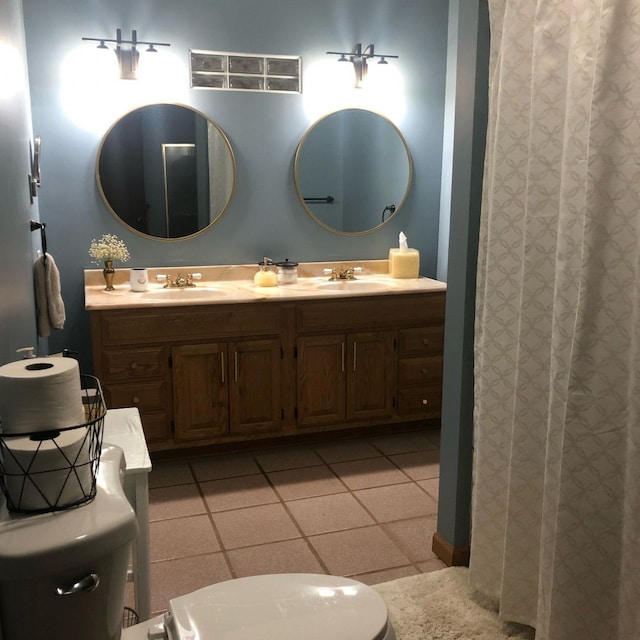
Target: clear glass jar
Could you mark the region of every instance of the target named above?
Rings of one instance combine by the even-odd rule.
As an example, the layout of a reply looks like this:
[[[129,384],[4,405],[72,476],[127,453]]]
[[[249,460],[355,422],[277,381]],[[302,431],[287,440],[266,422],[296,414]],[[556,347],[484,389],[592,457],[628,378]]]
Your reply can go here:
[[[277,272],[276,272],[278,285],[285,285],[297,283],[298,271],[298,263],[290,261],[289,261],[288,257],[285,261],[276,263]]]

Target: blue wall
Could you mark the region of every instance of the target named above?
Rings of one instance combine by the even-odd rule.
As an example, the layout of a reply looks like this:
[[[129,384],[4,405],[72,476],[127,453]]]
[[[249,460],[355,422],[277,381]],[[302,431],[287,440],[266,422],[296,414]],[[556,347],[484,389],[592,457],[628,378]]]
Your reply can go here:
[[[32,269],[34,254],[32,249],[35,234],[30,232],[30,219],[38,220],[38,201],[31,202],[27,177],[30,172],[30,145],[32,141],[22,10],[20,0],[3,0],[0,5],[0,253],[2,260],[0,283],[0,364],[16,359],[16,349],[37,345]]]
[[[81,360],[88,368],[90,347],[88,317],[83,303],[83,269],[92,267],[87,251],[91,239],[108,232],[123,238],[133,257],[128,266],[170,266],[256,262],[265,254],[276,260],[286,257],[300,261],[385,258],[403,229],[411,246],[421,249],[421,274],[436,277],[440,199],[448,7],[448,0],[324,0],[320,2],[245,0],[152,0],[63,0],[23,0],[34,129],[43,138],[43,182],[39,202],[42,219],[47,223],[49,247],[60,268],[68,319],[64,331],[56,332],[49,341],[52,353],[66,346],[81,353]],[[133,107],[156,101],[178,102],[195,107],[214,120],[226,132],[234,149],[238,168],[236,192],[229,210],[213,228],[193,239],[168,243],[139,237],[120,225],[103,205],[95,185],[95,158],[103,134],[112,122]],[[407,139],[414,162],[414,179],[409,198],[400,214],[378,232],[358,237],[344,237],[328,232],[307,217],[295,194],[292,165],[296,147],[309,125],[324,113],[349,105],[373,109],[392,119]],[[303,93],[294,95],[189,89],[188,49],[196,49],[303,56]],[[137,81],[120,81],[111,89],[85,72],[69,77],[69,61],[77,52],[93,50],[81,37],[114,37],[119,26],[125,38],[136,28],[139,38],[172,43],[164,53],[179,65],[175,74],[168,64],[163,86],[154,88]],[[404,87],[393,94],[375,97],[363,91],[335,94],[320,75],[336,59],[324,54],[329,50],[350,50],[356,42],[375,43],[377,51],[401,56],[394,63],[402,75]]]

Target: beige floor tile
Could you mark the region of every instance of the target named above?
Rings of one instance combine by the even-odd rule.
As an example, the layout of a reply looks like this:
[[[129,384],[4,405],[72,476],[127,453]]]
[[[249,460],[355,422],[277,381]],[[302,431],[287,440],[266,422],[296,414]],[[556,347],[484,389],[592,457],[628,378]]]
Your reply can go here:
[[[330,443],[315,445],[314,449],[323,459],[326,463],[332,463],[349,461],[374,457],[378,457],[381,453],[370,442],[363,440],[347,440]]]
[[[312,448],[300,447],[292,447],[290,448],[274,449],[274,450],[256,454],[255,457],[262,469],[266,472],[276,471],[299,468],[323,464],[322,460]]]
[[[342,576],[348,576],[402,566],[410,564],[409,559],[401,550],[384,532],[380,527],[374,526],[313,536],[308,539],[331,574]]]
[[[262,544],[301,537],[301,534],[281,504],[270,504],[212,514],[215,524],[225,549],[231,549]]]
[[[405,577],[407,577],[420,574],[420,570],[413,565],[407,565],[407,566],[355,575],[351,577],[368,585],[375,585]]]
[[[209,481],[200,483],[207,505],[211,512],[216,512],[278,502],[279,498],[264,476],[256,474],[255,475]]]
[[[330,467],[347,486],[350,490],[355,490],[407,482],[409,478],[391,462],[387,458],[380,456],[381,457],[331,464]]]
[[[413,562],[429,560],[437,556],[431,551],[433,535],[436,531],[437,525],[437,516],[422,517],[387,523],[385,529],[404,551]]]
[[[433,438],[433,434],[425,429],[421,431],[416,431],[377,437],[372,439],[372,443],[385,455],[389,455],[426,450],[431,450],[437,448]]]
[[[447,565],[438,558],[434,558],[417,564],[423,573],[426,573],[442,569],[447,568]]]
[[[427,479],[438,478],[440,474],[440,458],[438,449],[393,455],[389,456],[390,460],[409,476],[412,480],[423,480]]]
[[[288,500],[343,492],[348,491],[346,487],[327,466],[323,465],[268,473],[267,475],[280,497],[284,500]]]
[[[149,492],[149,518],[150,522],[163,519],[172,518],[176,518],[204,513],[206,512],[205,505],[195,484],[189,484],[187,485],[181,485],[151,489]]]
[[[286,505],[305,535],[313,535],[371,525],[375,524],[373,520],[349,492],[286,502]]]
[[[407,483],[381,487],[377,487],[354,492],[355,497],[364,505],[378,522],[387,522],[406,519],[421,516],[437,514],[437,502],[414,483]]]
[[[417,484],[425,490],[432,497],[437,501],[439,498],[439,478],[432,478],[430,479],[417,481]]]
[[[220,551],[220,547],[208,515],[193,516],[159,521],[150,523],[150,558],[151,562],[205,554]]]
[[[324,569],[303,539],[290,540],[229,551],[228,558],[237,577],[278,573],[325,573]]]
[[[256,474],[260,473],[260,469],[252,456],[248,455],[220,455],[200,458],[195,458],[191,460],[191,465],[197,481],[204,481]]]
[[[159,461],[153,463],[152,468],[148,478],[150,488],[162,487],[183,484],[193,483],[194,479],[191,470],[187,461]]]
[[[151,609],[154,614],[167,610],[169,605],[169,600],[209,585],[227,580],[232,577],[222,552],[209,555],[178,559],[169,561],[152,563],[150,571],[151,587]]]

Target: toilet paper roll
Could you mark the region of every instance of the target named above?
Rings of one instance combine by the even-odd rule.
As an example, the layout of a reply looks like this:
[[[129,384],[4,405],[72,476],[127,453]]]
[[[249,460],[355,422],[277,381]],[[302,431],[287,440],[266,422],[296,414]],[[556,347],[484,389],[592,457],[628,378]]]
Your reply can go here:
[[[12,362],[0,367],[0,428],[3,433],[11,434],[37,432],[83,424],[85,420],[78,362],[72,358],[51,357],[53,358],[34,358]]]
[[[30,437],[5,437],[2,459],[4,482],[7,496],[16,508],[22,511],[34,511],[47,510],[52,507],[63,508],[78,503],[90,494],[94,476],[90,459],[89,432],[85,427],[58,432],[56,437],[39,440],[37,434]]]

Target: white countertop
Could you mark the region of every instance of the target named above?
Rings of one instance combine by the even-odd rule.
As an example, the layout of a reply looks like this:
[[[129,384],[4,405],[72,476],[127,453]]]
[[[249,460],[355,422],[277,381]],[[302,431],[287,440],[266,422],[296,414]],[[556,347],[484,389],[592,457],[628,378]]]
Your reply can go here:
[[[388,273],[388,260],[369,261],[342,261],[335,263],[301,263],[298,269],[298,283],[268,287],[256,287],[253,282],[253,276],[258,269],[258,265],[239,265],[149,268],[149,289],[145,292],[131,292],[128,282],[130,269],[123,267],[116,270],[115,291],[105,291],[102,270],[85,270],[85,309],[90,310],[100,310],[124,308],[144,308],[158,306],[180,306],[240,303],[276,300],[281,301],[336,298],[425,292],[446,291],[446,283],[424,277],[404,279],[392,278]],[[154,281],[157,274],[186,275],[192,273],[202,273],[202,279],[195,281],[195,287],[187,290],[165,289],[163,285]],[[348,281],[334,283],[336,287],[326,286],[329,279],[322,269],[360,267],[353,285]],[[167,292],[168,298],[156,297],[164,295],[162,291]]]

